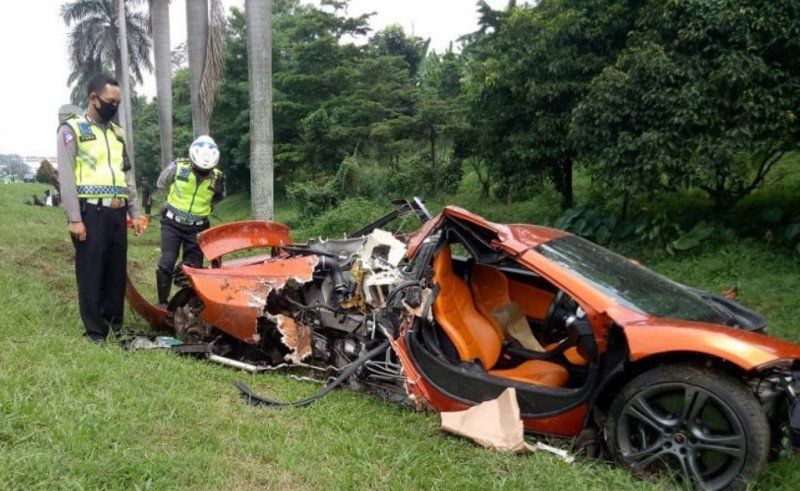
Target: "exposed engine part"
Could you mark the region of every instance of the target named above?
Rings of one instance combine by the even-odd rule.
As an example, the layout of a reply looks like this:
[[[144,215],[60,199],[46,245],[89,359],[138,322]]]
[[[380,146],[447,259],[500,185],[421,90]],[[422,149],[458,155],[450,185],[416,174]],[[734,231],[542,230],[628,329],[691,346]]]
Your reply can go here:
[[[382,357],[370,360],[365,363],[364,367],[371,377],[375,379],[401,383],[404,380],[402,367],[394,354],[392,348],[387,348]]]
[[[363,290],[366,303],[373,307],[379,308],[385,306],[387,297],[391,287],[402,281],[402,277],[397,269],[382,271],[375,273],[371,273],[365,274],[365,278],[363,282]]]
[[[332,286],[332,290],[336,304],[339,305],[347,301],[351,295],[350,285],[343,273],[338,261],[326,256],[320,256],[319,266],[321,270],[328,272]]]
[[[365,238],[360,237],[348,239],[332,240],[314,239],[310,240],[305,248],[308,252],[338,260],[340,264],[348,265],[352,262],[353,258],[363,246],[365,242]]]
[[[208,359],[213,362],[252,373],[258,373],[266,370],[265,367],[259,366],[249,363],[239,361],[212,354],[208,354]]]
[[[352,239],[311,242],[307,245],[288,246],[296,252],[313,254],[316,261],[312,275],[258,291],[252,290],[252,308],[261,308],[256,346],[274,363],[287,363],[293,366],[308,364],[331,367],[340,370],[348,369],[357,359],[362,361],[345,381],[354,389],[381,387],[382,393],[393,394],[392,398],[405,397],[402,369],[390,346],[365,360],[361,359],[387,336],[386,329],[380,329],[373,308],[388,306],[391,301],[397,310],[404,310],[395,290],[404,290],[420,282],[406,279],[400,267],[405,258],[406,245],[390,233],[382,230],[373,230],[368,236]]]
[[[405,256],[407,248],[405,244],[394,237],[391,233],[378,229],[367,236],[366,241],[359,253],[362,263],[362,267],[366,270],[372,271],[392,269],[398,266]]]
[[[212,334],[213,326],[199,316],[204,307],[201,301],[196,294],[191,293],[182,304],[177,306],[173,314],[172,320],[176,334],[182,340],[187,343],[192,344],[204,342],[210,340]]]
[[[347,355],[354,356],[358,354],[361,347],[361,343],[357,339],[351,338],[345,338],[342,346],[343,350]]]

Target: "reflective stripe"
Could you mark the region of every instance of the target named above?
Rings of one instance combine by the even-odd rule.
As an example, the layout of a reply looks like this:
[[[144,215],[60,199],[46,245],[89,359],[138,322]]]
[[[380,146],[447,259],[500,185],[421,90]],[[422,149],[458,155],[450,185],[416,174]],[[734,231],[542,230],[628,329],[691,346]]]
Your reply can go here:
[[[116,186],[81,185],[80,185],[76,186],[77,194],[81,196],[106,197],[104,196],[122,196],[127,197],[129,193],[128,187]]]
[[[193,169],[191,162],[187,160],[177,160],[174,179],[170,186],[167,202],[172,208],[189,217],[199,217],[204,220],[211,212],[211,205],[214,195],[214,191],[211,186],[221,175],[220,170],[214,169],[213,174],[200,181]]]
[[[108,197],[127,198],[130,194],[125,182],[124,165],[124,142],[121,135],[121,130],[112,123],[106,127],[102,127],[89,121],[86,117],[77,115],[72,117],[65,122],[72,130],[76,137],[77,150],[74,166],[75,182],[79,197],[85,198]]]
[[[92,170],[96,170],[97,166],[97,161],[95,157],[89,153],[79,147],[77,151],[77,156],[85,160],[86,165],[88,165]]]
[[[184,212],[180,210],[168,203],[167,203],[165,208],[169,212],[173,214],[179,221],[200,222],[204,222],[207,217],[199,216]]]

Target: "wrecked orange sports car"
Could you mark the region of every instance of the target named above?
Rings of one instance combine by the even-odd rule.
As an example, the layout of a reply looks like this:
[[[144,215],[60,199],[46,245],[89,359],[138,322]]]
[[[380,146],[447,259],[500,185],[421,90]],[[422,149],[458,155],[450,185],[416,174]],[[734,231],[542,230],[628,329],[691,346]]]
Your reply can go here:
[[[204,232],[198,239],[211,268],[182,268],[190,284],[171,299],[168,311],[158,310],[129,287],[128,300],[154,326],[169,327],[186,343],[204,344],[217,355],[232,356],[266,365],[310,368],[324,380],[336,379],[325,390],[341,383],[396,401],[435,411],[459,410],[495,398],[508,387],[515,388],[526,430],[539,434],[575,437],[576,445],[593,453],[603,450],[624,465],[639,471],[676,470],[685,482],[700,488],[719,489],[743,483],[761,471],[769,456],[786,447],[800,448],[800,346],[767,335],[764,318],[725,297],[685,287],[577,236],[540,226],[495,224],[455,206],[432,218],[420,200],[398,202],[398,210],[343,239],[292,243],[288,228],[277,223],[247,222],[226,224]],[[393,221],[416,215],[424,224],[413,234],[387,232]],[[280,405],[256,395],[243,385],[239,386],[249,402]],[[266,255],[243,257],[242,250],[267,249]]]

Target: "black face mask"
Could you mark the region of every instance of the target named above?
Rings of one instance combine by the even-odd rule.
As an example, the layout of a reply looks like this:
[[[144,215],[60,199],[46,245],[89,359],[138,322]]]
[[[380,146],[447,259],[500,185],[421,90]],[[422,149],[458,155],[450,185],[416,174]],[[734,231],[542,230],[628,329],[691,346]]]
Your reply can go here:
[[[112,120],[117,113],[118,109],[118,105],[105,101],[99,97],[97,99],[100,103],[99,107],[95,106],[96,111],[103,121],[107,123]]]

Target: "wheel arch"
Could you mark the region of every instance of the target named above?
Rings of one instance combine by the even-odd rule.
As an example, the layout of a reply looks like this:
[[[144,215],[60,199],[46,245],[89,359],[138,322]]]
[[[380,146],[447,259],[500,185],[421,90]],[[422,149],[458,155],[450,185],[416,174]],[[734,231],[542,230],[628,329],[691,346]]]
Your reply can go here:
[[[621,368],[602,381],[593,407],[605,414],[614,398],[629,381],[655,367],[666,365],[693,365],[719,369],[737,378],[743,378],[754,374],[746,369],[726,359],[707,353],[695,351],[678,350],[658,353],[634,361],[630,360],[621,365]]]

